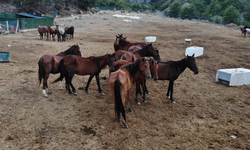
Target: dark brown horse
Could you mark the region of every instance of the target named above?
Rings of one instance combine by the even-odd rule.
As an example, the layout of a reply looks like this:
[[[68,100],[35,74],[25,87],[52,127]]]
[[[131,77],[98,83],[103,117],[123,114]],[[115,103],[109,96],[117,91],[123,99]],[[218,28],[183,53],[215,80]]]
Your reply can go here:
[[[143,102],[146,102],[146,96],[145,94],[146,92],[149,93],[146,86],[146,79],[145,75],[141,72],[137,72],[137,74],[133,77],[134,81],[136,84],[136,98],[135,100],[137,104],[141,104],[138,100],[138,93],[141,93],[140,87],[140,85],[143,90]],[[156,81],[158,78],[158,61],[156,61],[152,58],[148,57],[143,57],[149,61],[151,74],[152,78]],[[131,63],[125,60],[117,60],[114,65],[114,70],[112,71],[116,71],[122,66],[130,64]]]
[[[70,27],[66,27],[64,28],[66,36],[68,33],[70,35],[70,39],[73,39],[74,37],[74,27],[72,26]]]
[[[99,93],[104,94],[100,86],[99,75],[101,71],[104,67],[108,65],[111,68],[113,68],[114,60],[114,55],[108,54],[105,55],[97,57],[92,56],[87,58],[76,56],[73,55],[67,56],[61,60],[60,65],[60,77],[53,82],[51,83],[54,83],[60,81],[65,77],[66,81],[66,86],[67,84],[69,94],[71,94],[72,93],[69,86],[70,85],[74,94],[76,94],[76,91],[72,83],[72,79],[74,75],[74,74],[81,75],[90,75],[87,84],[85,88],[86,93],[90,93],[88,90],[89,85],[93,77],[95,76],[98,87],[98,89]]]
[[[120,59],[122,55],[126,53],[127,52],[129,51],[121,50],[119,50],[114,53],[115,55],[115,59],[116,61]]]
[[[53,40],[54,42],[55,40],[55,36],[57,33],[55,28],[50,26],[46,27],[48,28],[48,34],[50,34],[49,37],[50,41],[52,36]]]
[[[128,51],[131,46],[139,46],[143,47],[143,45],[145,46],[148,44],[144,42],[131,42],[127,40],[125,40],[127,39],[123,37],[123,34],[119,35],[119,33],[117,37],[116,35],[116,39],[114,43],[114,49],[115,51],[120,50],[124,50]]]
[[[121,59],[126,60],[129,62],[133,62],[139,58],[142,57],[147,57],[145,56],[151,57],[151,55],[154,59],[159,60],[160,60],[160,58],[159,54],[155,50],[152,45],[153,44],[149,44],[147,45],[141,49],[133,52],[134,53],[128,52],[126,53],[121,56]]]
[[[75,55],[82,56],[81,53],[80,47],[78,45],[74,45],[68,49],[67,50],[56,55],[43,55],[40,59],[38,63],[39,70],[38,73],[39,77],[39,81],[40,85],[43,79],[43,93],[44,97],[48,97],[48,95],[46,93],[45,87],[46,88],[48,88],[47,81],[49,77],[50,73],[55,74],[59,73],[59,64],[62,58],[63,58],[68,55]],[[62,86],[61,87],[62,89]]]
[[[130,110],[130,105],[131,101],[130,100],[131,92],[131,88],[133,79],[137,72],[142,72],[146,78],[150,78],[151,73],[150,72],[149,63],[145,58],[141,58],[134,62],[134,63],[123,66],[118,70],[114,72],[111,73],[109,78],[109,82],[111,90],[112,98],[113,98],[115,115],[115,120],[118,120],[119,123],[120,119],[120,113],[121,113],[124,119],[123,122],[123,127],[128,128],[128,126],[126,124],[126,119],[124,107],[125,102],[125,98],[128,93],[128,101],[129,105],[128,107],[130,112],[132,112],[131,108]]]
[[[158,80],[169,80],[169,85],[168,89],[167,96],[172,102],[172,103],[176,103],[175,102],[173,99],[173,88],[174,82],[185,69],[188,68],[192,71],[195,73],[193,74],[197,74],[199,73],[194,56],[194,55],[192,56],[188,56],[182,60],[176,61],[160,62],[158,65],[159,69],[158,70]]]
[[[48,27],[46,26],[40,26],[39,24],[38,29],[38,31],[40,35],[40,39],[42,40],[44,35],[47,36],[47,40],[49,40],[48,37]]]

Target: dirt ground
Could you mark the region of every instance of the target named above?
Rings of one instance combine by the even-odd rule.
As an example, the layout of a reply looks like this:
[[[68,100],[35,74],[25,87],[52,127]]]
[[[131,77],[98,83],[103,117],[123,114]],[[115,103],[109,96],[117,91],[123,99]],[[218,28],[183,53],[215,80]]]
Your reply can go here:
[[[75,150],[86,149],[185,149],[217,149],[234,150],[239,149],[250,150],[250,85],[230,87],[215,82],[216,73],[218,69],[235,68],[250,68],[250,37],[241,37],[241,31],[223,26],[200,22],[167,18],[150,14],[133,14],[142,17],[138,20],[131,19],[132,22],[126,22],[119,18],[113,18],[112,15],[121,12],[106,11],[91,15],[86,15],[63,18],[58,18],[54,21],[65,26],[75,26],[75,38],[62,43],[52,41],[40,40],[36,30],[17,34],[12,34],[0,37],[0,51],[11,51],[9,63],[0,63],[0,146],[0,150],[41,149]],[[95,78],[91,82],[88,95],[77,88],[85,86],[89,76],[80,76],[76,75],[73,79],[73,83],[77,89],[77,96],[69,95],[66,90],[59,90],[59,84],[50,84],[60,74],[51,74],[49,79],[49,88],[52,93],[46,99],[42,94],[42,86],[38,84],[38,60],[45,54],[55,55],[67,49],[74,44],[79,44],[84,57],[93,56],[98,56],[114,52],[113,45],[116,35],[122,33],[130,41],[144,41],[145,36],[156,36],[158,40],[152,45],[158,48],[162,61],[175,60],[180,60],[184,58],[186,46],[184,44],[184,39],[192,39],[192,46],[204,46],[204,55],[196,58],[199,74],[195,75],[190,69],[186,69],[174,83],[174,93],[175,105],[166,98],[166,92],[168,85],[168,81],[147,81],[147,85],[151,94],[146,97],[148,102],[141,105],[133,103],[131,107],[134,112],[130,114],[126,108],[128,129],[122,128],[121,124],[112,122],[114,118],[113,104],[108,81],[102,77],[108,77],[108,68],[100,72],[101,86],[106,95],[98,94]],[[132,88],[132,102],[135,98],[135,86]]]

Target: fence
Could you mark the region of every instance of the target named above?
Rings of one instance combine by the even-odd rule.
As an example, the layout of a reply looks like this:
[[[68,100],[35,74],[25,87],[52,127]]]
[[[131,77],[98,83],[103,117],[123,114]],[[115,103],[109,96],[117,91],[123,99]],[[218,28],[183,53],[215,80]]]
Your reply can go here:
[[[20,29],[19,22],[19,20],[13,20],[11,21],[0,21],[0,34],[17,33]]]

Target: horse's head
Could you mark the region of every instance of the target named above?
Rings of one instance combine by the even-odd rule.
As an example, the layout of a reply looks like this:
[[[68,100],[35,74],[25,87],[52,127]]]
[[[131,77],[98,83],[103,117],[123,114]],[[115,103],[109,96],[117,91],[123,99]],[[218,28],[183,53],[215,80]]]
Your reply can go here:
[[[115,51],[120,50],[120,41],[121,39],[125,39],[127,38],[123,38],[123,34],[119,35],[120,34],[116,35],[116,40],[114,42],[114,47]]]
[[[71,53],[74,55],[81,56],[82,58],[82,55],[80,47],[78,45],[74,45],[69,49],[71,49]]]
[[[188,54],[185,60],[185,62],[188,68],[194,72],[194,74],[198,74],[199,73],[198,68],[196,64],[195,58],[194,57],[194,53],[192,56],[188,56]]]
[[[116,53],[112,53],[114,54],[106,54],[105,56],[106,58],[105,59],[107,63],[107,64],[109,67],[110,68],[114,68],[115,57]]]
[[[147,45],[146,48],[147,54],[145,55],[150,56],[152,56],[154,59],[159,60],[160,60],[160,58],[159,51],[152,46],[152,43],[151,43]]]
[[[150,57],[149,59],[148,57],[148,59],[150,66],[151,75],[152,77],[155,81],[158,80],[158,64],[159,62],[154,60],[154,59]]]
[[[137,59],[140,61],[139,70],[139,71],[143,73],[147,79],[150,79],[151,77],[150,66],[149,62],[146,58],[142,57],[144,58]]]

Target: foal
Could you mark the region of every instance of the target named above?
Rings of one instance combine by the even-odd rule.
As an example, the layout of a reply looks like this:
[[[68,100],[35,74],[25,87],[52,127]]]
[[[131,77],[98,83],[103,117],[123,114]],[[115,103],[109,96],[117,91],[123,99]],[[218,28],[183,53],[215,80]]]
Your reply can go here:
[[[114,104],[115,116],[115,120],[118,120],[119,123],[120,119],[120,114],[121,112],[124,120],[122,121],[124,129],[129,127],[126,125],[126,119],[124,107],[125,102],[125,98],[128,93],[128,101],[129,105],[128,107],[130,112],[132,112],[130,105],[131,88],[133,79],[137,72],[142,72],[147,79],[148,79],[152,76],[150,74],[149,63],[145,58],[141,58],[137,60],[134,63],[123,66],[118,70],[114,72],[111,73],[109,78],[109,82],[111,90],[111,92]]]

